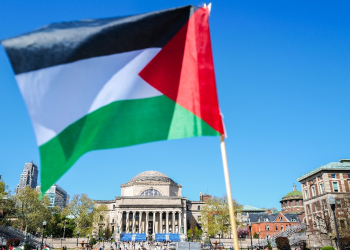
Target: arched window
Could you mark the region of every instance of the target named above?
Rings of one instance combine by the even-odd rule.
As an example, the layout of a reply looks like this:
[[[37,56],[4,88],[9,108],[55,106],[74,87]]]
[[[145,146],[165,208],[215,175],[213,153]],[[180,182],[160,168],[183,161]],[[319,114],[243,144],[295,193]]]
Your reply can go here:
[[[139,195],[142,196],[162,196],[162,194],[157,190],[153,189],[149,189],[144,191]]]

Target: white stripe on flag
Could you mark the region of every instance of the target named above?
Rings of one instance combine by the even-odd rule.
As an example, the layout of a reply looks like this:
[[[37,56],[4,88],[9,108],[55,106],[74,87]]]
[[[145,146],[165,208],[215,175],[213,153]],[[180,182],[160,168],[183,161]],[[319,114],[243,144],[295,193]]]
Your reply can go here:
[[[147,49],[106,56],[87,59],[67,64],[55,66],[17,75],[16,79],[23,97],[27,106],[34,128],[38,145],[40,146],[54,137],[71,124],[89,113],[115,101],[122,100],[147,98],[162,95],[159,91],[155,89],[140,78],[138,74],[160,50],[160,48],[150,48]]]

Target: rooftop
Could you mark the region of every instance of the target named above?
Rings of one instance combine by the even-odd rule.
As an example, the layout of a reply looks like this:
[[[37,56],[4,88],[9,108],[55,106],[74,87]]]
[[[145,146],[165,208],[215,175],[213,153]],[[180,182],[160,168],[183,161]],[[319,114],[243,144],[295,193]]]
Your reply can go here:
[[[266,210],[264,209],[258,208],[248,205],[243,205],[242,211],[245,212],[252,211],[259,212],[263,212]]]
[[[145,171],[141,173],[140,173],[127,182],[127,184],[138,182],[156,181],[161,182],[166,182],[175,183],[173,180],[166,175],[160,172],[156,171]]]
[[[297,181],[299,181],[299,182],[306,178],[315,174],[321,171],[326,170],[332,170],[330,171],[339,170],[341,171],[344,170],[350,171],[350,159],[343,159],[338,162],[332,162],[327,164],[323,166],[321,166],[297,178]]]

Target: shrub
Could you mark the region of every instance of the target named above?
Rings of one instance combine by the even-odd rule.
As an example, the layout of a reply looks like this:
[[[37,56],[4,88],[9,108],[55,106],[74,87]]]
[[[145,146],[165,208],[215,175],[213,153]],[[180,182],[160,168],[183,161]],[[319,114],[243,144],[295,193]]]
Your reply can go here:
[[[275,240],[278,250],[279,249],[283,250],[290,249],[289,241],[287,237],[277,237]]]
[[[8,239],[6,244],[6,248],[9,248],[11,246],[15,247],[19,245],[20,243],[20,239],[16,238],[11,238],[9,239]]]
[[[258,234],[256,232],[253,234],[253,238],[256,239],[258,238]]]
[[[322,247],[321,250],[336,250],[331,246],[324,246],[326,247]]]
[[[268,241],[267,245],[269,249],[270,250],[272,250],[272,246],[269,240]]]
[[[91,238],[89,242],[90,245],[93,246],[96,244],[96,239],[95,238]]]
[[[342,246],[342,249],[348,248],[350,245],[350,237],[340,237],[340,241]]]
[[[28,242],[26,242],[24,246],[23,250],[30,250],[30,246]]]

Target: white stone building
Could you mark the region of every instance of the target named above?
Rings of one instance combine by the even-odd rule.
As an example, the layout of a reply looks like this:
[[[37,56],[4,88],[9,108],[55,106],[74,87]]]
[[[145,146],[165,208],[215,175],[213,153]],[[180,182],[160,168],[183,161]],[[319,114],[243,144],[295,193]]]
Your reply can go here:
[[[108,208],[108,217],[113,235],[117,240],[130,240],[139,237],[147,237],[147,239],[154,239],[161,240],[169,239],[169,235],[175,239],[178,237],[183,240],[185,239],[187,230],[190,225],[192,215],[195,219],[197,224],[200,228],[200,208],[204,203],[202,194],[200,194],[200,201],[188,201],[186,197],[182,197],[182,186],[178,184],[164,174],[156,171],[146,171],[137,175],[123,185],[121,185],[121,196],[117,197],[113,200],[103,201],[99,200],[95,201],[95,206],[99,206],[105,204]],[[98,230],[96,227],[93,234],[97,236]],[[99,228],[103,228],[105,224],[99,224]]]

